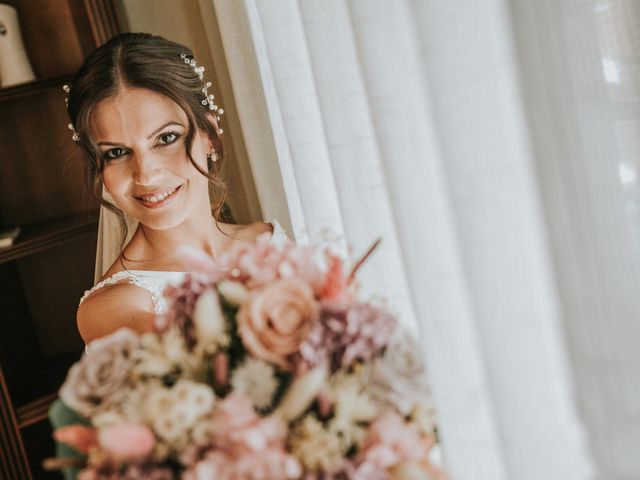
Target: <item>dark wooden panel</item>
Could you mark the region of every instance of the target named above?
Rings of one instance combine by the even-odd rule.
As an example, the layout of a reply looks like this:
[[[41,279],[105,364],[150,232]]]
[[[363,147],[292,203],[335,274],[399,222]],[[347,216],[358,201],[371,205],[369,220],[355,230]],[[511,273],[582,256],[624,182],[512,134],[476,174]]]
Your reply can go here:
[[[62,480],[62,473],[53,471],[45,471],[42,467],[43,460],[55,456],[55,446],[52,437],[52,429],[48,421],[44,420],[33,424],[22,430],[22,434],[30,468],[34,480]]]
[[[61,88],[50,88],[37,95],[8,100],[0,103],[0,196],[0,213],[6,225],[23,225],[55,217],[96,209],[96,203],[85,186],[85,169],[79,149],[71,139],[70,131],[66,127],[68,120]]]
[[[98,212],[84,212],[82,213],[48,220],[23,227],[20,233],[11,246],[0,248],[0,264],[19,259],[57,247],[86,234],[96,233],[98,225]]]
[[[17,262],[23,290],[29,305],[33,324],[36,331],[40,351],[45,360],[62,354],[81,351],[84,345],[77,330],[76,321],[76,310],[81,296],[93,283],[95,260],[96,230],[49,251],[24,258]]]
[[[2,369],[0,367],[0,480],[31,479],[31,474],[25,456],[25,451],[21,436],[18,433],[16,419],[12,412],[11,404]]]
[[[0,362],[12,400],[19,405],[24,404],[42,395],[45,391],[37,384],[26,380],[32,374],[40,372],[44,369],[39,350],[36,333],[33,328],[28,304],[22,289],[21,281],[15,262],[0,265],[0,333]]]
[[[79,68],[83,61],[85,55],[81,47],[82,40],[76,30],[76,23],[68,1],[62,0],[13,0],[7,3],[12,4],[18,12],[22,36],[29,59],[37,79],[49,78],[73,73]]]

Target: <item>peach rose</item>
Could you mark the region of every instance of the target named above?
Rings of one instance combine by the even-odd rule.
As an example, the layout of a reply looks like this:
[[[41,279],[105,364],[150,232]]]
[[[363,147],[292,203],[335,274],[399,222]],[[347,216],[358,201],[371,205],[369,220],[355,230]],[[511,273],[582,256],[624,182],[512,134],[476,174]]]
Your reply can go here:
[[[237,316],[239,332],[245,347],[256,357],[275,364],[285,370],[290,370],[291,366],[289,358],[293,353],[297,352],[301,343],[306,337],[318,310],[318,306],[311,288],[307,283],[294,279],[282,279],[269,284],[262,288],[252,291],[247,302],[241,306]]]

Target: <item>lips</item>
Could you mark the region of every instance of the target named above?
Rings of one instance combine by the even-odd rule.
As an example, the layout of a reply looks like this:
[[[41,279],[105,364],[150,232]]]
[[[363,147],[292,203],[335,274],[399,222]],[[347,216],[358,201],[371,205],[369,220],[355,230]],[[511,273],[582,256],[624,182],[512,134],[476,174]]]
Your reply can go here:
[[[166,204],[171,201],[171,200],[180,189],[182,187],[180,186],[174,188],[156,192],[146,195],[135,195],[134,197],[141,203],[145,206],[149,208],[157,208]]]

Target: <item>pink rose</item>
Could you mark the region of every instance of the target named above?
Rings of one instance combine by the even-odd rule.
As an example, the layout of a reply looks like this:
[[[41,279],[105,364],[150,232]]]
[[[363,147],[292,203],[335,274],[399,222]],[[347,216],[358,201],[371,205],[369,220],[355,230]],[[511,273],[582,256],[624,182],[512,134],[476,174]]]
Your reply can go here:
[[[307,335],[316,316],[318,306],[311,288],[307,283],[293,279],[286,279],[274,282],[260,289],[251,292],[248,302],[242,305],[237,315],[238,329],[244,345],[255,357],[275,364],[286,370],[291,370],[290,356],[298,351],[300,345]]]
[[[358,470],[370,468],[387,470],[403,462],[411,461],[420,462],[427,460],[428,448],[415,425],[408,423],[395,412],[387,412],[376,420],[369,428],[365,437],[360,454],[357,459]]]
[[[133,423],[122,423],[117,425],[111,426],[100,430],[98,437],[99,443],[101,447],[117,460],[137,460],[142,459],[150,455],[155,445],[155,439],[153,433],[147,426]]]

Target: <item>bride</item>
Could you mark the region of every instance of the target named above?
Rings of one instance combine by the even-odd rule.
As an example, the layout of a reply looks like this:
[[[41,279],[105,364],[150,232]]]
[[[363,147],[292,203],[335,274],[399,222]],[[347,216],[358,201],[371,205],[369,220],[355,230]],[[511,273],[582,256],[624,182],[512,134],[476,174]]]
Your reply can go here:
[[[119,255],[100,281],[82,298],[77,314],[78,328],[85,342],[107,335],[124,326],[139,332],[150,330],[154,317],[165,309],[161,291],[167,284],[181,279],[186,268],[177,251],[181,245],[196,247],[214,257],[238,242],[252,242],[263,233],[272,231],[272,240],[285,235],[278,223],[259,223],[235,225],[220,221],[226,190],[220,178],[223,161],[219,116],[224,112],[214,102],[208,90],[211,84],[203,79],[203,68],[196,65],[191,52],[187,47],[150,34],[126,33],[112,39],[87,58],[69,86],[67,103],[74,139],[82,149],[87,162],[89,182],[102,205],[118,215],[125,231],[125,215],[137,220],[138,225],[129,242],[120,248]],[[103,189],[110,194],[113,204],[102,198]]]

